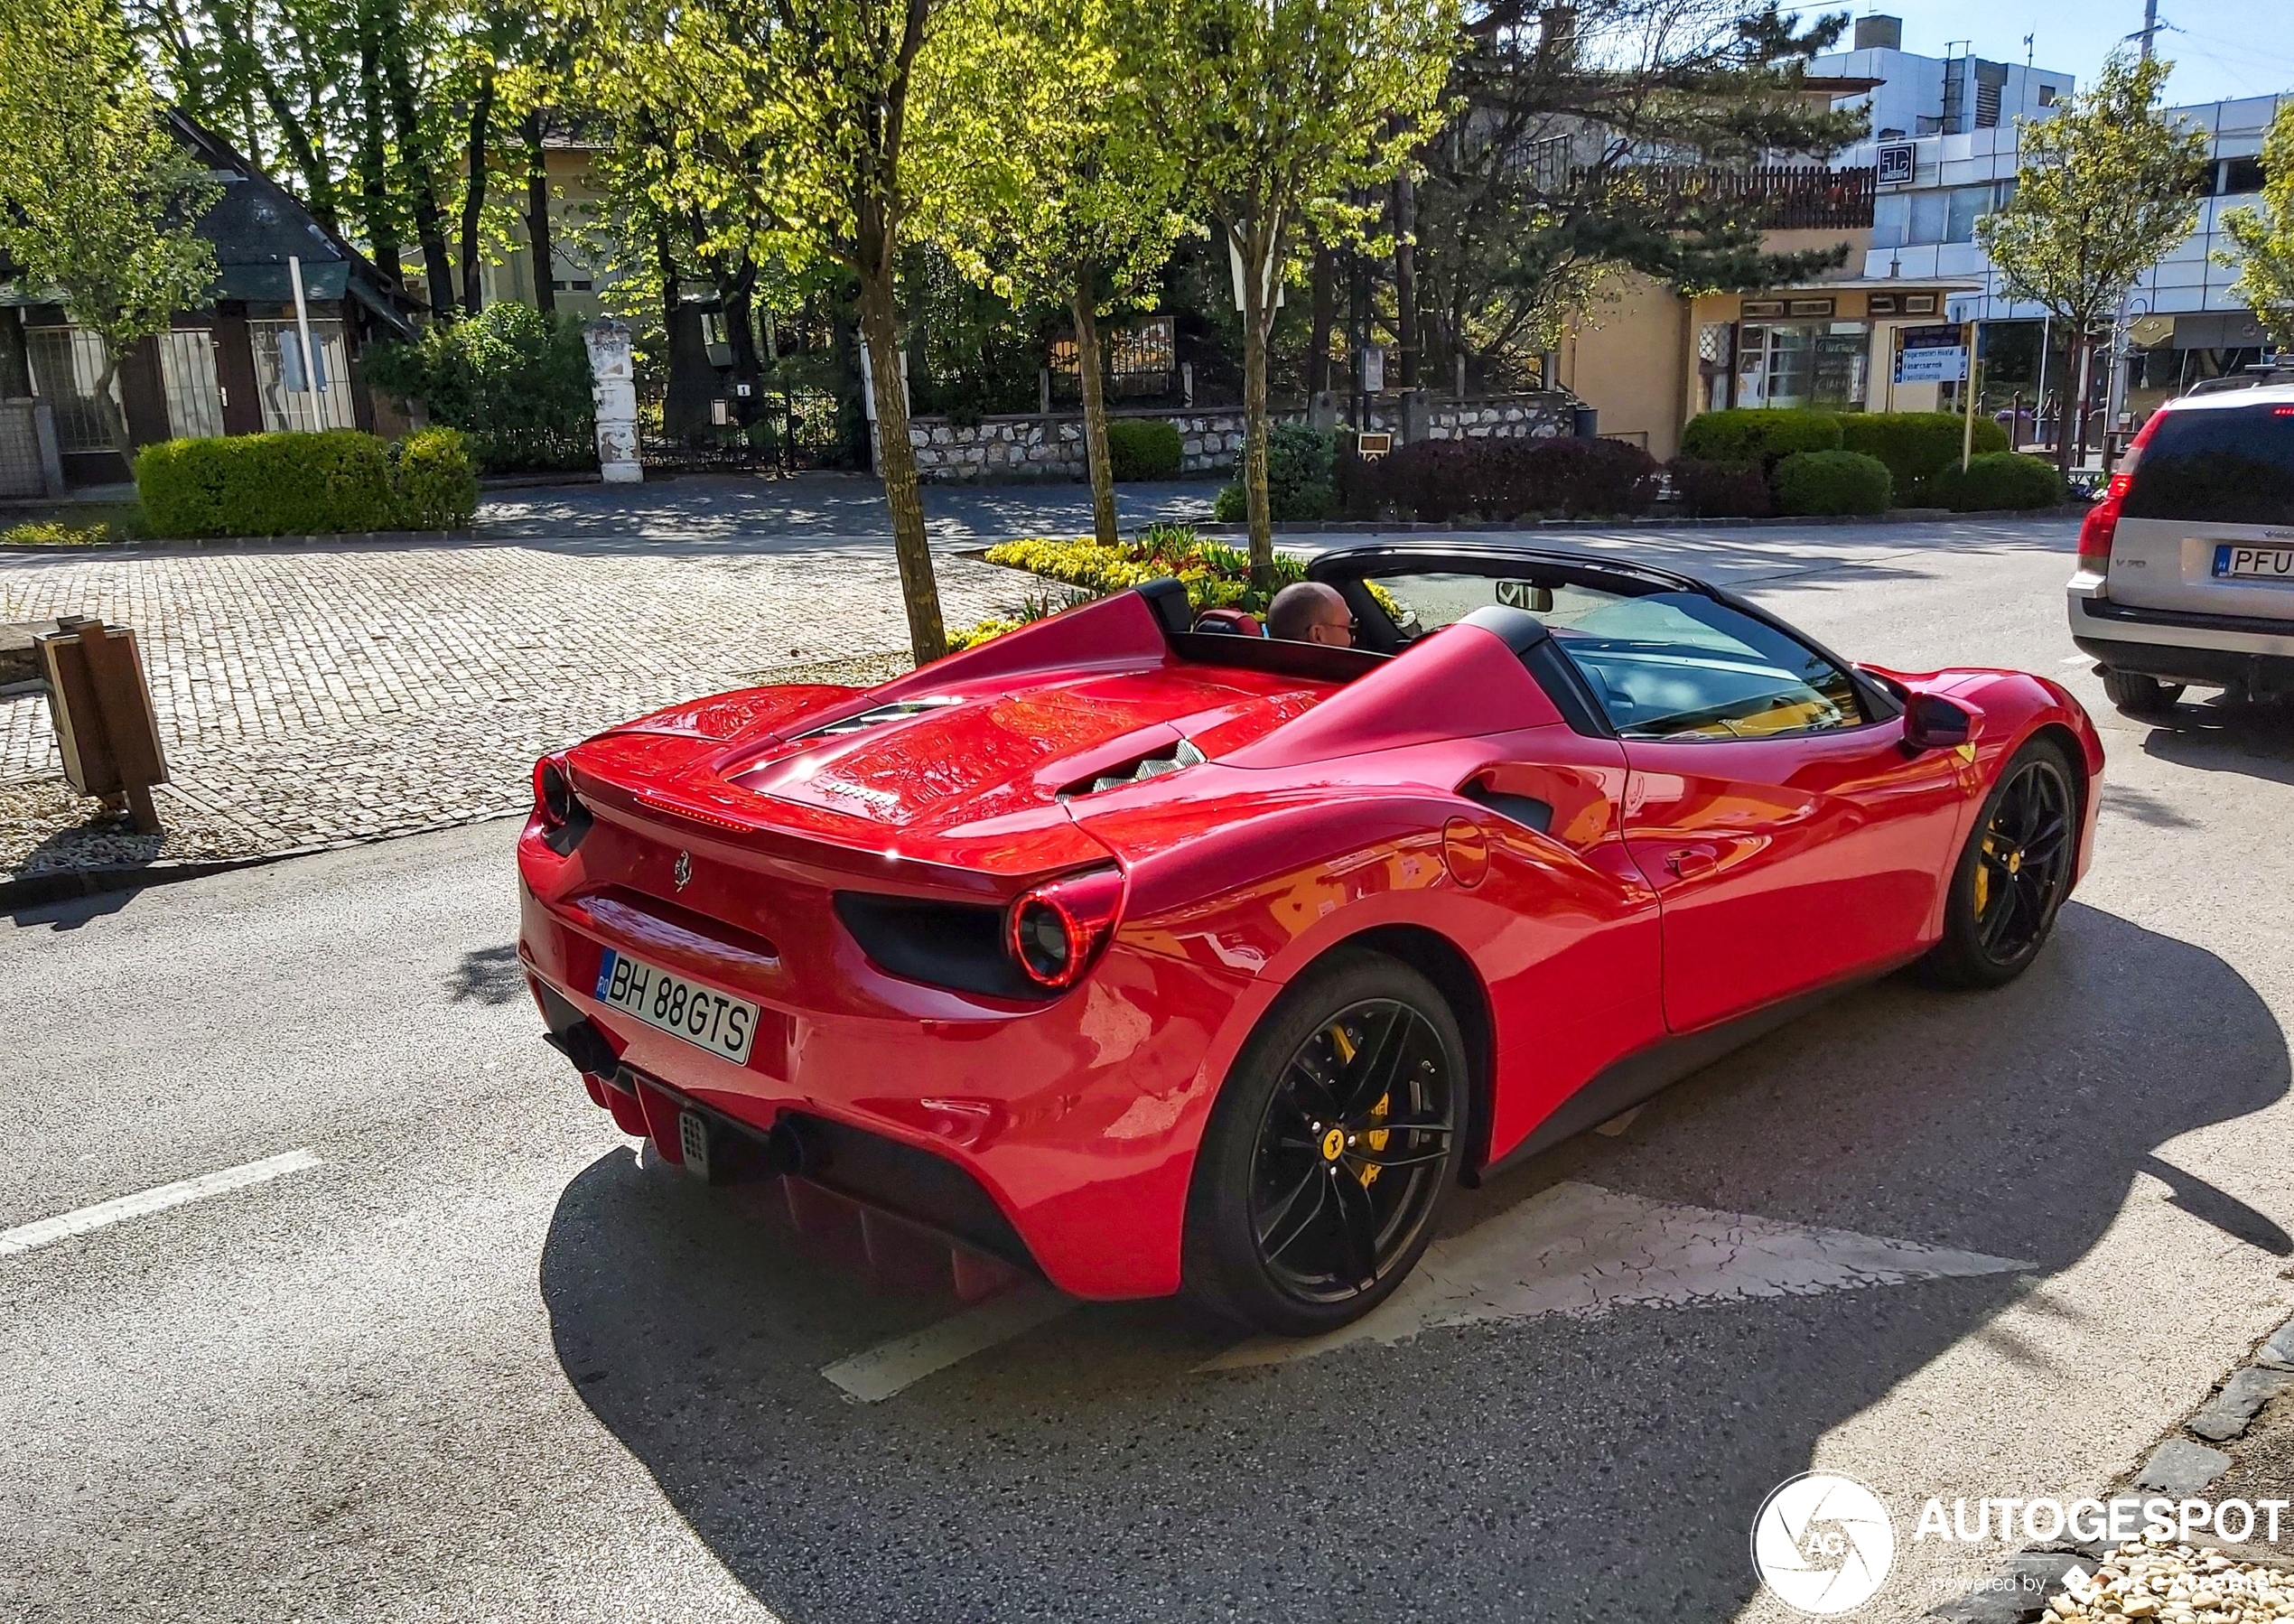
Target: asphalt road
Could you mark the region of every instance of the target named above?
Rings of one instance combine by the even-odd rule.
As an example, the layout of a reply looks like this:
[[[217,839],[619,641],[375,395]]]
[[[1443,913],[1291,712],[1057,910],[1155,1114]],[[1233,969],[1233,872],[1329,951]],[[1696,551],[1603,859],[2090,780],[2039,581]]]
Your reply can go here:
[[[2294,1128],[2286,1037],[2294,1009],[2294,717],[2191,705],[2157,728],[2110,714],[2062,628],[2070,529],[2025,525],[1923,548],[1911,535],[1786,546],[1761,530],[1655,544],[1733,578],[1842,651],[1898,665],[2010,662],[2066,677],[2103,720],[2112,760],[2097,864],[2038,966],[1999,994],[1945,995],[1892,980],[1851,994],[1660,1097],[1619,1135],[1586,1135],[1456,1203],[1444,1233],[1523,1223],[1561,1186],[2018,1261],[2018,1267],[1777,1293],[1676,1291],[1598,1311],[1535,1312],[1241,1369],[1199,1370],[1234,1339],[1165,1303],[1082,1307],[863,1405],[821,1370],[956,1311],[945,1296],[872,1283],[828,1241],[796,1235],[764,1191],[713,1192],[639,1159],[546,1048],[514,968],[509,826],[492,824],[18,917],[0,929],[1,1232],[193,1176],[307,1149],[316,1164],[0,1258],[0,1616],[33,1619],[1781,1619],[1749,1571],[1747,1535],[1767,1491],[1812,1466],[1853,1472],[1882,1494],[1906,1538],[1925,1497],[2085,1494],[2122,1471],[2294,1304]],[[1910,1619],[1989,1572],[2002,1548],[1906,1545],[1867,1619]]]

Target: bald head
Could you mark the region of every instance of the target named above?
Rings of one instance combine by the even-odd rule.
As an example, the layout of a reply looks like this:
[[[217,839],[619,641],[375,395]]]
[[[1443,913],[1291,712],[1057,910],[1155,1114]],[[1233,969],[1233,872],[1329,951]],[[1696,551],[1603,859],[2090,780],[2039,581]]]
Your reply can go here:
[[[1270,638],[1344,647],[1353,646],[1352,616],[1344,598],[1335,588],[1322,583],[1301,582],[1286,586],[1277,593],[1270,603],[1265,622]]]

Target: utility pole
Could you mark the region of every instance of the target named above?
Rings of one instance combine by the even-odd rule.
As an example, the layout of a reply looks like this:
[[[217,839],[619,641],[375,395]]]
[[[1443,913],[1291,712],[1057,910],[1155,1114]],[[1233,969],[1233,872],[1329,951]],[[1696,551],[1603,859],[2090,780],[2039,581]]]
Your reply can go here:
[[[2159,25],[2158,22],[2158,0],[2145,0],[2145,21],[2140,35],[2140,57],[2141,61],[2148,62],[2153,59],[2155,36]]]

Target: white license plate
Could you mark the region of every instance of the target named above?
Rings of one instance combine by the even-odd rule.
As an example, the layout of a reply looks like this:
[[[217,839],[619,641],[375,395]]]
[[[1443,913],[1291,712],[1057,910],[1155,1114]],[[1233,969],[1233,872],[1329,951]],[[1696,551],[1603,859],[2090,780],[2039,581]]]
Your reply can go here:
[[[760,1013],[756,1004],[731,997],[609,948],[604,955],[593,994],[597,1000],[739,1065],[747,1062],[755,1036]]]
[[[2219,544],[2215,550],[2213,574],[2217,578],[2294,582],[2294,547],[2272,547]]]

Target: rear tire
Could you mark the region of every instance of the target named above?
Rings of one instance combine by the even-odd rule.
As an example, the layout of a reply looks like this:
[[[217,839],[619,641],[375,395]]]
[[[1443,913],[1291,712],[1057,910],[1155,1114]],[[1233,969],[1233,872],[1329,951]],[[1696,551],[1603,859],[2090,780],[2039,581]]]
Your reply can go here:
[[[1943,936],[1916,966],[1923,980],[1963,989],[2002,986],[2026,970],[2047,941],[2075,873],[2077,844],[2084,824],[2083,779],[2066,751],[2053,742],[2034,739],[2003,766],[1975,821],[1951,878]]]
[[[2115,708],[2127,714],[2138,716],[2159,716],[2172,711],[2185,691],[2185,685],[2167,683],[2144,674],[2105,668],[2101,675],[2105,694]]]
[[[1190,1186],[1184,1260],[1185,1291],[1217,1313],[1273,1335],[1309,1336],[1335,1330],[1365,1315],[1392,1294],[1422,1255],[1464,1151],[1469,1100],[1465,1044],[1453,1012],[1431,983],[1407,965],[1368,950],[1347,949],[1312,969],[1278,1000],[1244,1046],[1212,1110]]]

